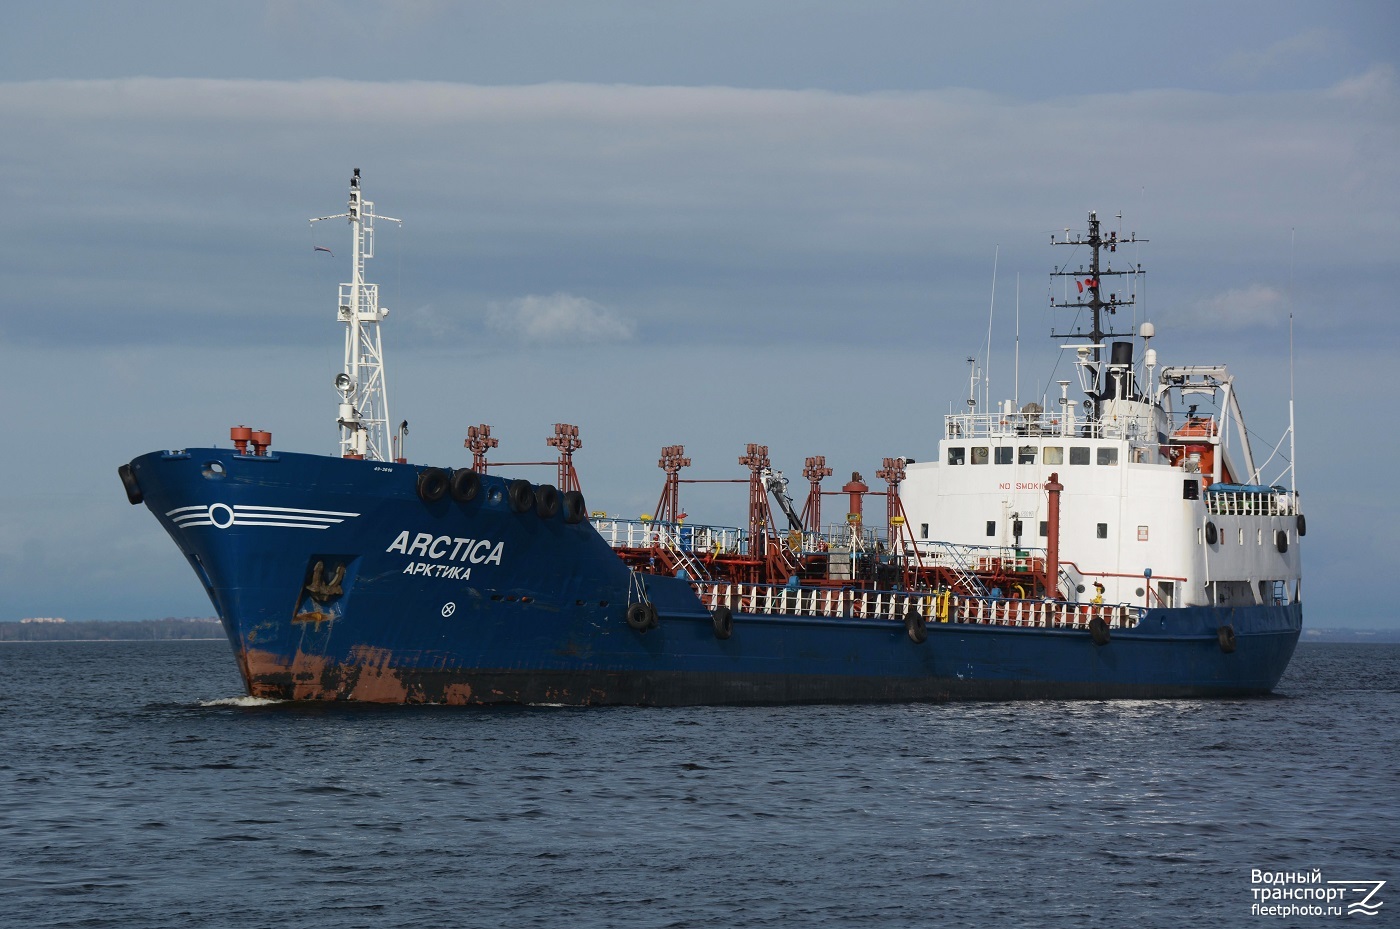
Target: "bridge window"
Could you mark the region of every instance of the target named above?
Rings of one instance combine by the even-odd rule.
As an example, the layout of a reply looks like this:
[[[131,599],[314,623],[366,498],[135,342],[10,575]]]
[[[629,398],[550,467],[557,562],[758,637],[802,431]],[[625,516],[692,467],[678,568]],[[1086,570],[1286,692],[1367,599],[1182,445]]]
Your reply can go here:
[[[1108,523],[1097,523],[1097,538],[1102,539],[1108,539]]]
[[[997,465],[1010,464],[1013,462],[1013,455],[1014,449],[1009,446],[999,446],[995,448],[995,461]]]
[[[1118,449],[1115,447],[1100,447],[1097,451],[1097,463],[1100,465],[1118,465]]]
[[[923,539],[928,539],[929,535],[929,524],[925,523],[921,523],[920,538]]]
[[[971,448],[971,465],[985,465],[989,463],[989,448],[984,446],[975,446]]]
[[[1039,523],[1039,535],[1043,538],[1048,537],[1048,521],[1042,519]]]
[[[996,520],[988,520],[986,523],[986,535],[989,537],[995,537],[996,533]]]
[[[966,451],[964,447],[948,447],[948,465],[963,465],[965,462],[965,457]]]
[[[1036,454],[1037,450],[1035,446],[1023,446],[1019,449],[1017,463],[1024,465],[1029,464],[1033,465],[1036,461]]]
[[[1070,447],[1070,465],[1088,465],[1090,462],[1090,449],[1087,447]]]
[[[1053,446],[1046,446],[1043,452],[1043,463],[1047,465],[1059,465],[1063,464],[1063,447]]]

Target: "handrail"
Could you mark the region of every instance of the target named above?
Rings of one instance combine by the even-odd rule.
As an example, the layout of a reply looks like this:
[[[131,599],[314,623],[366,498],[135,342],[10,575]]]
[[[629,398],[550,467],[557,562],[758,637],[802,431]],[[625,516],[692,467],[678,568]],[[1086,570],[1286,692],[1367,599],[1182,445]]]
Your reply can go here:
[[[1087,629],[1091,619],[1100,618],[1111,628],[1135,628],[1144,616],[1147,608],[1128,604],[1085,604],[1063,601],[971,596],[943,591],[862,590],[699,581],[692,584],[703,604],[711,610],[724,606],[737,613],[785,616],[807,616],[834,619],[871,619],[902,622],[909,610],[916,610],[930,622],[1021,627]]]
[[[1218,491],[1211,488],[1203,494],[1207,511],[1213,515],[1247,516],[1251,515],[1274,516],[1288,516],[1297,515],[1297,492],[1282,490],[1256,491]]]
[[[598,532],[612,548],[646,548],[655,545],[667,545],[686,552],[701,550],[732,554],[739,552],[742,533],[738,528],[682,523],[662,522],[650,520],[630,520],[605,517],[592,517],[591,521]]]
[[[980,577],[976,575],[968,563],[968,556],[986,547],[960,545],[949,543],[932,542],[934,543],[915,543],[916,552],[921,544],[929,550],[931,565],[938,566],[945,556],[955,576],[966,588],[982,596],[988,596],[989,592]]]
[[[1041,438],[1131,440],[1134,444],[1157,445],[1155,438],[1148,442],[1150,419],[1148,415],[1123,415],[1114,420],[1079,420],[1046,411],[1038,413],[953,413],[944,415],[944,438],[949,440]]]

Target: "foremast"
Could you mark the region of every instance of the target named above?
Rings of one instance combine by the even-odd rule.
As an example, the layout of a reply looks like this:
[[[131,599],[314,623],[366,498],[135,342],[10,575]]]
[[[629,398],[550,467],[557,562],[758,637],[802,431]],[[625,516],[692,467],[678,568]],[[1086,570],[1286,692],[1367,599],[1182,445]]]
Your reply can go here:
[[[351,227],[351,281],[340,283],[337,318],[346,325],[343,370],[335,379],[335,386],[340,396],[337,419],[341,457],[380,460],[396,457],[400,450],[391,448],[387,389],[379,324],[388,314],[388,309],[379,304],[377,284],[365,282],[365,260],[374,257],[374,222],[380,220],[402,224],[402,220],[374,213],[374,202],[363,199],[360,183],[360,170],[355,168],[350,182],[348,208],[346,213],[312,218],[310,223],[345,218]]]

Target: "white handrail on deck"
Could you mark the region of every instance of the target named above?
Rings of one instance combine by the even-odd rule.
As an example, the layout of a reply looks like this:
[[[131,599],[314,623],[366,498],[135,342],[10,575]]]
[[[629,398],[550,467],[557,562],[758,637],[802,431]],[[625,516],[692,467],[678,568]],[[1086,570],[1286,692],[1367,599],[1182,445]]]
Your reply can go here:
[[[946,616],[938,615],[940,594],[932,591],[876,591],[699,581],[692,584],[704,605],[712,611],[722,605],[736,612],[771,615],[874,619],[903,622],[907,611],[918,610],[929,623],[945,622],[1022,627],[1087,629],[1091,618],[1102,618],[1112,628],[1135,628],[1145,612],[1144,608],[1125,604],[1095,605],[1060,601],[949,595]]]

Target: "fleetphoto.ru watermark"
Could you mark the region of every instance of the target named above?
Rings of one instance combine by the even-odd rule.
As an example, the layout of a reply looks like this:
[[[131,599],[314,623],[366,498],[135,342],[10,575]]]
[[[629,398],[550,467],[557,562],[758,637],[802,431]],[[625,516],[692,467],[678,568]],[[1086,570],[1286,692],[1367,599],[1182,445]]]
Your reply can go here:
[[[1380,896],[1386,880],[1325,880],[1320,869],[1309,871],[1267,871],[1252,869],[1250,873],[1252,897],[1251,915],[1266,917],[1364,917],[1378,915],[1384,904]]]

